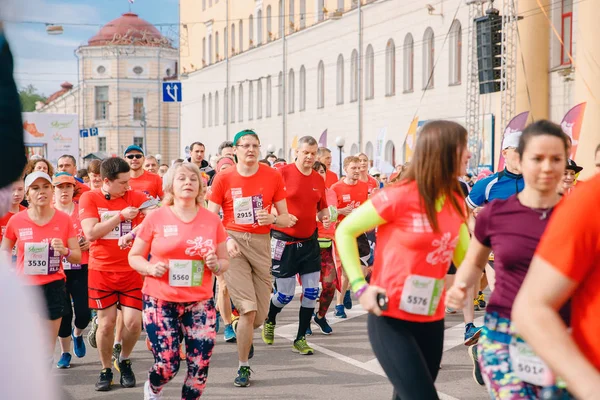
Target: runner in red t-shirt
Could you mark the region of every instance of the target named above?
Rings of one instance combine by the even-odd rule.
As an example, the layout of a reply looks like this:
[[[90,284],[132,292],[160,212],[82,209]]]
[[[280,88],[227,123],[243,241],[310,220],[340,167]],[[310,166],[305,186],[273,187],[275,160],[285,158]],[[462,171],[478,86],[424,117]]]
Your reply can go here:
[[[12,188],[11,204],[9,210],[5,215],[0,218],[0,241],[1,241],[5,233],[8,222],[14,215],[21,211],[26,210],[26,208],[20,204],[24,198],[24,183],[22,179],[13,183]],[[13,262],[16,262],[17,251],[16,247],[13,246],[12,255]]]
[[[138,209],[147,199],[147,195],[139,191],[129,190],[130,167],[122,158],[108,158],[103,161],[100,168],[104,186],[100,189],[84,193],[80,202],[80,212],[81,224],[86,238],[91,241],[89,268],[89,307],[98,310],[98,348],[103,369],[96,385],[96,391],[110,391],[112,382],[111,355],[118,302],[121,306],[125,327],[121,353],[115,364],[121,372],[120,384],[124,387],[135,387],[135,377],[129,356],[141,332],[142,286],[142,277],[129,267],[127,242],[131,240],[131,232],[140,222],[141,213],[146,213],[148,209],[142,210]]]
[[[317,156],[317,160],[325,165],[326,169],[326,177],[325,182],[326,188],[332,188],[330,187],[338,181],[338,177],[335,172],[331,171],[331,167],[332,159],[331,152],[328,148],[324,147],[319,147]]]
[[[230,257],[230,268],[224,275],[233,302],[240,315],[236,331],[239,362],[238,375],[233,383],[237,386],[244,387],[249,386],[250,372],[249,359],[253,354],[252,331],[263,324],[268,311],[271,292],[271,242],[269,234],[272,226],[283,228],[294,226],[296,218],[288,213],[286,201],[286,190],[281,175],[271,167],[258,163],[260,144],[258,136],[254,131],[245,130],[236,134],[233,142],[238,162],[235,166],[217,174],[213,182],[209,198],[208,209],[216,214],[223,209],[223,223],[229,235],[227,246]],[[272,204],[277,210],[277,216],[271,213]]]
[[[13,216],[8,223],[1,247],[2,251],[10,253],[16,243],[17,249],[17,256],[16,273],[25,277],[28,284],[39,288],[40,292],[44,298],[47,312],[42,318],[47,329],[46,336],[51,344],[48,355],[51,357],[61,321],[69,305],[65,292],[65,276],[62,264],[63,257],[74,264],[81,261],[81,253],[76,234],[69,216],[61,211],[55,210],[52,206],[52,180],[45,172],[35,171],[27,176],[25,180],[25,191],[30,208]]]
[[[369,175],[369,171],[370,165],[368,156],[364,153],[359,153],[357,156],[359,160],[360,172],[360,176],[359,181],[367,183],[369,190],[369,196],[373,194],[373,192],[379,189],[379,183],[376,179]]]
[[[368,200],[369,190],[367,183],[360,181],[360,161],[358,157],[350,156],[344,159],[343,165],[346,176],[330,188],[336,193],[338,201],[338,222],[340,222],[355,209]],[[340,265],[341,285],[341,289],[337,295],[337,303],[335,307],[335,316],[338,318],[346,318],[345,308],[349,309],[353,306],[349,291],[349,282],[345,272],[342,271]],[[370,250],[366,236],[361,234],[358,239],[361,258],[369,255]]]
[[[129,183],[132,190],[140,191],[153,198],[163,199],[162,179],[158,175],[143,169],[145,159],[143,150],[140,146],[132,145],[125,150],[124,157],[131,169],[130,172],[130,179]]]
[[[307,344],[305,338],[318,297],[321,264],[317,225],[317,219],[329,227],[329,212],[326,199],[324,181],[312,167],[316,158],[318,146],[317,142],[312,136],[305,136],[299,139],[295,162],[287,165],[279,170],[286,184],[288,211],[299,219],[292,228],[273,228],[272,233],[271,248],[272,274],[276,281],[277,292],[272,295],[267,319],[263,326],[262,338],[267,345],[273,344],[277,314],[294,298],[296,283],[296,275],[300,276],[302,287],[302,299],[299,316],[299,324],[296,338],[293,344],[293,350],[303,355],[313,354],[314,350]]]

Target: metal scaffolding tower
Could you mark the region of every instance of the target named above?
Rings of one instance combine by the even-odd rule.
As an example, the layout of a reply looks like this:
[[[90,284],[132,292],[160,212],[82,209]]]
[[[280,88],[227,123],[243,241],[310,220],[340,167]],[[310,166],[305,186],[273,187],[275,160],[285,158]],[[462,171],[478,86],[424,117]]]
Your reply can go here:
[[[517,5],[518,0],[503,0],[502,18],[503,22],[502,31],[502,49],[501,82],[502,104],[501,112],[500,126],[503,131],[514,116],[516,111],[516,84],[517,37],[517,32],[518,10]]]

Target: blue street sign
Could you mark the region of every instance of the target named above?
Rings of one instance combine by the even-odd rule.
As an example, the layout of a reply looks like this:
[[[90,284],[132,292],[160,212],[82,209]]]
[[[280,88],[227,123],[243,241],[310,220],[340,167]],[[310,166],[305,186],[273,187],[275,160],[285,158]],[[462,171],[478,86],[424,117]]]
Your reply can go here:
[[[182,102],[182,87],[181,82],[163,82],[163,94],[162,98],[163,102]]]
[[[98,128],[96,127],[92,128],[89,129],[90,135],[91,137],[96,136],[98,136]]]
[[[81,129],[79,132],[81,138],[88,137],[89,135],[88,129]]]

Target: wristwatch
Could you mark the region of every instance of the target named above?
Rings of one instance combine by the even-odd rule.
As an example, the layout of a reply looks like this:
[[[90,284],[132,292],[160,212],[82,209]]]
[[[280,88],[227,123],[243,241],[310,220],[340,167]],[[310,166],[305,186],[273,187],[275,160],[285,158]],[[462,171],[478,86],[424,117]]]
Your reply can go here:
[[[277,216],[275,214],[274,216],[274,220],[272,224],[272,225],[276,225],[277,220]]]

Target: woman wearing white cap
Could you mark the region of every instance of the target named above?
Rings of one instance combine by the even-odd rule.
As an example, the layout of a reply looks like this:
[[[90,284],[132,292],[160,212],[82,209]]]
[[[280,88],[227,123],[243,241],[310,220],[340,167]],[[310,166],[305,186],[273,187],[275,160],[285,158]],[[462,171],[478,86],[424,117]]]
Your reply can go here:
[[[25,277],[26,283],[39,288],[44,299],[47,313],[41,318],[49,322],[47,336],[50,355],[54,345],[62,318],[65,315],[68,305],[65,289],[65,276],[62,265],[63,258],[72,263],[79,263],[81,259],[81,252],[77,239],[77,235],[70,218],[67,214],[52,208],[52,180],[45,172],[35,171],[27,176],[25,183],[25,194],[30,206],[28,209],[17,214],[9,221],[2,243],[1,250],[9,255],[14,245],[17,244],[17,260],[16,273]]]

